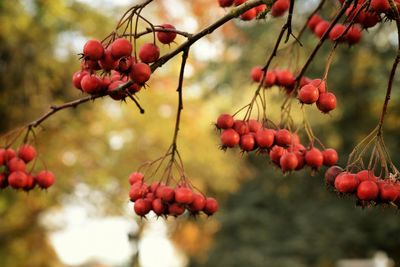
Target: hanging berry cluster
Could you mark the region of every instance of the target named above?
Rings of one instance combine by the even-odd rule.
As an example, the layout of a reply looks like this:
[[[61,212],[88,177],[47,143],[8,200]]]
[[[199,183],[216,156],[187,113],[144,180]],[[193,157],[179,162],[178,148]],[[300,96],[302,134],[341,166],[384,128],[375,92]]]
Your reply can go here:
[[[218,203],[214,198],[205,196],[201,193],[194,190],[190,184],[177,184],[175,187],[169,186],[162,182],[154,182],[150,185],[145,182],[144,175],[140,172],[133,172],[128,178],[131,188],[129,194],[130,199],[134,204],[134,210],[137,215],[143,217],[152,211],[158,216],[162,216],[166,218],[169,216],[173,216],[177,217],[183,215],[186,209],[190,215],[195,216],[199,215],[202,212],[210,216],[214,214],[218,209]]]
[[[273,4],[270,10],[268,9],[266,4],[259,5],[253,8],[252,8],[245,12],[240,15],[240,19],[244,20],[245,21],[253,20],[259,18],[264,18],[267,12],[271,11],[270,12],[273,17],[280,17],[284,15],[288,10],[290,5],[290,0],[276,0]],[[218,0],[219,6],[224,8],[234,6],[238,6],[248,1],[249,0]]]
[[[38,185],[41,189],[46,189],[53,185],[55,181],[55,176],[51,171],[45,170],[40,171],[35,174],[31,171],[34,167],[35,163],[33,163],[31,170],[28,170],[27,166],[30,162],[35,162],[36,159],[37,155],[36,150],[31,144],[22,144],[16,151],[13,149],[8,147],[0,149],[0,167],[1,171],[0,176],[0,188],[3,189],[9,186],[14,189],[29,191],[33,189]]]

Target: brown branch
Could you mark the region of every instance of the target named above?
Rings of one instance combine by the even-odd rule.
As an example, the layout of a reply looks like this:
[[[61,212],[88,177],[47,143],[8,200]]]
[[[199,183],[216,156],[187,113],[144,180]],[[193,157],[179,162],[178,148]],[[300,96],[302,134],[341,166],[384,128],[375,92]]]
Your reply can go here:
[[[292,20],[294,9],[295,0],[290,0],[290,5],[288,14],[287,23],[287,35],[285,41],[286,44],[289,40],[290,36],[292,36]],[[294,35],[293,37],[297,40],[298,40]]]
[[[394,13],[396,23],[398,34],[398,43],[397,54],[392,67],[389,78],[386,94],[385,99],[380,118],[378,126],[378,130],[377,135],[380,136],[382,135],[382,129],[385,116],[387,112],[388,103],[389,103],[391,97],[391,93],[394,79],[398,64],[399,64],[400,60],[400,16],[396,6],[393,1],[394,0],[389,0],[390,5],[393,13]]]
[[[155,26],[154,32],[172,32],[185,37],[188,38],[189,38],[194,35],[192,34],[187,32],[181,31],[175,29],[163,28]],[[136,34],[127,34],[121,35],[124,37],[131,37],[138,38],[142,36],[153,32],[153,29],[148,27],[147,29],[143,31]]]

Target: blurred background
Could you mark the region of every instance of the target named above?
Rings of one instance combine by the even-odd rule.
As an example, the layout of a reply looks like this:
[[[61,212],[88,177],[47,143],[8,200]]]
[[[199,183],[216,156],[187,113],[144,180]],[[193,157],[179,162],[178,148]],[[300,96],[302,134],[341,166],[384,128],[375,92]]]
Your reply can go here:
[[[196,186],[220,201],[220,209],[216,216],[194,220],[188,217],[164,220],[155,218],[141,219],[133,215],[132,205],[128,201],[128,175],[145,161],[154,159],[166,152],[172,138],[177,102],[176,90],[180,56],[171,61],[153,75],[148,88],[137,94],[147,114],[141,116],[133,104],[103,99],[61,112],[47,121],[37,131],[36,145],[41,159],[57,176],[56,185],[46,192],[37,189],[28,194],[7,189],[0,192],[0,267],[81,267],[232,266],[312,267],[349,266],[392,266],[400,264],[400,227],[398,210],[393,209],[356,207],[354,199],[342,198],[326,188],[323,177],[324,169],[312,177],[309,170],[284,176],[270,164],[265,156],[247,156],[235,151],[219,151],[219,138],[212,124],[220,113],[231,113],[248,103],[257,85],[250,83],[249,73],[252,66],[263,65],[286,18],[268,19],[264,22],[231,22],[194,45],[188,62],[184,91],[184,110],[178,143],[188,175]],[[71,84],[71,75],[79,69],[78,54],[88,38],[101,39],[111,31],[119,18],[128,7],[139,2],[134,0],[14,0],[0,0],[0,125],[2,134],[33,120],[46,111],[50,104],[60,104],[83,96]],[[394,23],[387,22],[364,33],[362,42],[354,47],[342,46],[334,61],[328,80],[328,86],[338,97],[338,108],[330,115],[322,115],[312,106],[307,110],[315,132],[326,145],[337,149],[341,155],[340,164],[344,165],[352,148],[376,126],[384,97],[387,79],[397,46]],[[197,32],[227,11],[219,8],[216,0],[162,0],[152,3],[143,14],[155,24],[172,23],[179,29],[190,32]],[[395,163],[399,162],[400,135],[399,85],[397,79],[385,125],[385,138]],[[317,41],[308,30],[303,37],[304,48],[288,45],[280,51],[272,67],[290,68],[296,72]],[[296,31],[302,27],[310,11],[319,1],[299,1],[293,23]],[[326,43],[306,75],[315,78],[321,77],[331,44]],[[278,119],[283,96],[275,87],[270,91],[268,111],[273,118]],[[322,12],[326,19],[332,16],[336,1],[328,0],[329,6]],[[183,39],[178,38],[176,44],[161,47],[163,53],[175,48]]]

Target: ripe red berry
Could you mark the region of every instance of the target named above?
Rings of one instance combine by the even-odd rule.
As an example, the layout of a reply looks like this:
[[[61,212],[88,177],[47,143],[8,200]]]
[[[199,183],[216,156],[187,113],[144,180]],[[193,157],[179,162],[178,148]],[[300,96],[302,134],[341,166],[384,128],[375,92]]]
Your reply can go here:
[[[25,172],[26,168],[26,166],[25,162],[21,159],[17,157],[15,157],[13,158],[7,162],[7,167],[10,173],[13,172],[20,171]]]
[[[139,199],[144,197],[148,192],[148,188],[146,184],[144,183],[138,182],[140,183],[135,183],[132,185],[130,190],[129,193],[130,200],[134,202]]]
[[[379,199],[383,202],[395,202],[399,197],[399,192],[393,182],[389,182],[383,181],[378,184],[379,190]]]
[[[255,7],[257,14],[258,14],[265,11],[267,7],[265,4],[263,4]]]
[[[240,18],[245,21],[247,21],[255,19],[257,15],[257,11],[256,8],[252,8],[240,15]]]
[[[175,40],[177,34],[176,33],[171,31],[172,32],[163,32],[159,31],[158,33],[157,31],[157,38],[161,43],[165,44],[169,44]],[[169,24],[165,23],[167,24],[163,24],[160,26],[164,29],[168,29],[175,30],[175,28],[173,25]]]
[[[23,188],[24,191],[29,191],[33,189],[36,185],[36,181],[33,175],[29,174],[27,174],[27,178],[25,186]]]
[[[311,84],[308,84],[304,86],[299,90],[298,97],[301,102],[305,104],[311,104],[316,103],[319,97],[319,92],[318,88]]]
[[[345,170],[339,166],[332,166],[326,170],[325,175],[325,179],[326,183],[332,186],[334,186],[336,177]]]
[[[55,181],[55,176],[51,171],[43,170],[36,175],[36,179],[35,177],[37,183],[41,188],[46,189],[53,185]]]
[[[248,133],[250,134],[245,134],[240,137],[240,148],[244,151],[250,151],[254,150],[255,146],[255,140],[253,134]]]
[[[242,135],[246,134],[250,132],[249,127],[247,122],[240,120],[235,120],[234,122],[233,129],[240,135]]]
[[[218,117],[217,121],[216,126],[218,129],[227,129],[232,128],[234,124],[234,120],[232,116],[228,114],[222,114]]]
[[[346,29],[346,27],[344,25],[340,24],[336,24],[331,30],[329,34],[329,36],[330,40],[335,41],[343,41],[346,40],[342,37],[341,36],[344,32]]]
[[[0,155],[2,155],[1,158],[2,158],[4,162],[6,162],[14,158],[15,156],[16,158],[16,153],[14,149],[10,148],[6,149],[0,149]]]
[[[322,152],[323,156],[323,164],[326,166],[333,166],[338,160],[338,155],[335,149],[329,148],[327,149],[326,149]]]
[[[319,15],[316,14],[312,16],[308,22],[307,25],[312,31],[314,31],[316,26],[317,26],[317,24],[323,20]]]
[[[269,148],[273,145],[275,137],[275,134],[273,130],[267,129],[261,129],[256,133],[255,138],[257,145],[261,148]]]
[[[300,151],[296,151],[294,152],[297,158],[298,162],[297,166],[296,166],[295,170],[300,170],[304,167],[305,163],[305,156],[304,152]]]
[[[201,211],[202,211],[206,204],[206,199],[203,195],[196,193],[193,196],[193,201],[190,205],[189,208],[192,213],[197,213]]]
[[[376,200],[378,196],[379,190],[378,185],[373,181],[363,181],[358,185],[357,192],[357,197],[361,200],[369,201],[372,200]]]
[[[75,72],[72,77],[72,82],[75,88],[80,89],[78,90],[82,90],[81,83],[82,78],[86,75],[88,74],[88,72],[84,70],[80,70],[82,71]]]
[[[135,201],[134,206],[134,210],[137,215],[142,217],[149,213],[151,207],[145,199],[139,199]]]
[[[188,204],[192,203],[193,199],[193,192],[190,188],[184,187],[178,187],[180,188],[175,189],[175,200],[177,203],[184,204]]]
[[[292,142],[292,134],[286,129],[281,129],[277,131],[276,130],[275,137],[275,141],[278,146],[286,147],[290,145]]]
[[[128,180],[130,185],[132,185],[137,182],[143,182],[144,176],[142,173],[138,172],[134,172],[130,174]]]
[[[276,0],[272,6],[271,10],[271,14],[274,18],[275,17],[283,16],[285,12],[289,9],[290,4],[290,0]]]
[[[262,77],[263,72],[261,67],[260,66],[256,66],[251,69],[251,77],[254,82],[260,82]]]
[[[156,215],[160,216],[160,215],[164,214],[167,208],[164,204],[160,198],[155,198],[152,202],[152,209]]]
[[[101,88],[102,82],[98,76],[94,75],[86,75],[82,78],[81,83],[81,87],[83,91],[89,94],[96,94],[100,92],[101,90]]]
[[[8,178],[8,183],[12,188],[17,189],[21,189],[27,185],[27,182],[28,178],[26,173],[22,171],[14,171],[16,172],[11,172]]]
[[[132,45],[129,40],[128,40],[124,38],[119,38],[115,40],[114,40],[112,44],[111,43],[111,48],[110,50],[113,58],[115,59],[119,59],[123,57],[127,57],[131,55],[133,49]]]
[[[107,72],[108,72],[115,69],[118,65],[118,61],[113,57],[110,49],[106,49],[104,54],[102,58],[98,61],[98,63],[103,70]]]
[[[315,35],[320,38],[322,37],[329,27],[329,23],[326,21],[323,20],[319,22],[316,26],[314,30]]]
[[[269,153],[269,154],[271,161],[279,166],[280,163],[280,159],[283,155],[285,153],[285,149],[283,147],[275,145],[275,147],[274,145]]]
[[[259,131],[262,127],[261,123],[259,121],[252,119],[247,122],[249,129],[249,131],[255,133]]]
[[[132,64],[136,63],[136,61],[133,57],[129,56],[128,57],[124,57],[119,60],[117,65],[116,70],[122,73],[126,73],[129,74],[131,69]]]
[[[267,71],[266,74],[266,76],[264,80],[264,84],[262,85],[267,88],[272,86],[276,83],[277,77],[275,72],[273,71]]]
[[[218,2],[221,8],[222,7],[229,7],[233,5],[234,0],[218,0]]]
[[[287,70],[282,70],[280,71],[276,71],[276,81],[278,85],[289,88],[293,86],[295,82],[295,78],[292,72],[291,72]]]
[[[361,23],[362,24],[364,28],[370,28],[374,26],[381,20],[379,15],[378,15],[375,13],[370,12],[366,12],[364,17]]]
[[[104,48],[102,44],[97,40],[88,40],[84,46],[83,50],[83,54],[86,59],[87,59],[96,61],[101,59],[103,57],[104,53]]]
[[[336,97],[333,93],[327,92],[328,93],[324,93],[320,94],[320,95],[317,102],[317,106],[320,111],[324,113],[328,113],[336,108]]]
[[[110,96],[113,99],[117,101],[124,99],[126,95],[125,94],[124,90],[121,90],[120,87],[126,83],[126,82],[119,80],[120,81],[115,81],[111,83],[108,87],[107,92]]]
[[[356,175],[358,179],[360,182],[369,180],[377,182],[376,181],[379,179],[373,174],[375,173],[371,170],[360,170]]]
[[[204,207],[203,212],[209,216],[213,215],[218,209],[218,203],[215,198],[209,197],[206,199],[206,203]]]
[[[306,151],[305,156],[306,164],[311,167],[311,168],[316,169],[320,168],[323,164],[323,159],[324,161],[323,155],[318,148],[311,148],[310,150]]]
[[[182,205],[177,203],[174,203],[168,206],[168,210],[169,214],[176,217],[182,215],[184,213],[185,209],[186,208]]]
[[[163,186],[158,189],[156,193],[157,197],[161,198],[163,201],[170,202],[174,201],[175,195],[175,190],[172,188],[168,186]]]
[[[235,130],[231,129],[226,129],[228,130],[224,130],[221,134],[221,142],[223,147],[228,147],[232,148],[239,144],[240,140],[240,136]]]
[[[362,33],[360,27],[356,25],[353,25],[349,30],[346,35],[346,39],[349,44],[351,45],[356,44],[360,41],[362,37]]]
[[[335,180],[335,187],[339,192],[344,193],[351,193],[357,190],[357,188],[359,184],[359,182],[355,174],[352,174],[348,172],[343,172],[338,175],[337,176]]]
[[[283,172],[285,172],[295,170],[298,164],[298,159],[294,152],[288,152],[290,153],[285,153],[280,159],[280,165]]]
[[[160,55],[160,51],[158,47],[152,43],[146,43],[140,48],[139,52],[139,56],[140,60],[144,63],[150,63],[154,62],[158,59]]]
[[[32,146],[28,144],[25,144],[21,146],[18,151],[18,157],[22,159],[23,161],[27,163],[35,159],[36,155],[36,149]]]
[[[314,79],[309,82],[309,84],[310,84],[318,88],[319,93],[321,94],[326,92],[326,82],[320,79]]]
[[[151,69],[148,64],[142,63],[137,63],[132,65],[131,70],[130,76],[132,80],[139,84],[143,84],[149,80],[151,75]]]
[[[390,5],[388,1],[389,0],[371,0],[370,5],[370,9],[378,13],[383,13],[388,10],[390,9]]]

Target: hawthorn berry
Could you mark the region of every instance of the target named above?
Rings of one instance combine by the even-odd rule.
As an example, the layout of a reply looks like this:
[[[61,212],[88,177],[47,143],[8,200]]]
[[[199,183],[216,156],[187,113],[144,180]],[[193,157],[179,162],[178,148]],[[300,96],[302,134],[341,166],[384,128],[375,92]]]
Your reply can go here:
[[[217,121],[216,126],[218,129],[227,129],[232,128],[234,124],[234,120],[232,116],[228,114],[222,114],[218,117]]]
[[[311,84],[308,84],[300,88],[298,95],[298,99],[301,100],[299,101],[305,104],[312,104],[316,102],[319,98],[319,92],[318,88]]]
[[[37,183],[41,188],[46,189],[53,185],[55,181],[55,176],[51,171],[43,170],[36,175],[35,179]]]
[[[150,63],[154,62],[158,59],[160,55],[160,51],[158,47],[155,44],[151,43],[146,43],[140,48],[139,52],[139,56],[140,60],[144,63]]]
[[[104,48],[102,44],[97,40],[95,40],[93,39],[86,42],[83,49],[83,54],[85,59],[93,60],[95,61],[99,60],[103,57],[104,53]]]
[[[369,201],[372,200],[376,200],[378,196],[379,190],[378,185],[373,181],[363,181],[358,185],[357,192],[357,197],[361,200]]]
[[[129,40],[128,40],[124,38],[119,38],[115,40],[114,40],[112,44],[111,45],[110,51],[113,58],[115,59],[119,59],[123,57],[126,57],[131,56],[133,48],[132,45]]]
[[[317,102],[317,106],[320,111],[324,113],[328,113],[336,108],[336,97],[333,93],[327,92],[328,93],[324,93],[320,94],[320,95]]]
[[[235,130],[231,129],[227,129],[222,132],[220,138],[221,138],[221,142],[223,147],[227,147],[232,148],[239,144],[240,140],[240,136]]]
[[[318,169],[323,165],[323,161],[324,159],[323,155],[320,151],[320,150],[314,147],[307,151],[306,150],[305,156],[305,160],[307,165],[314,169]]]
[[[36,149],[32,146],[28,144],[23,144],[18,150],[18,157],[24,161],[26,164],[34,159],[35,159],[36,155]]]
[[[151,74],[151,69],[148,64],[142,63],[136,63],[132,65],[130,74],[130,78],[134,81],[139,84],[143,84],[147,82],[150,78]]]

